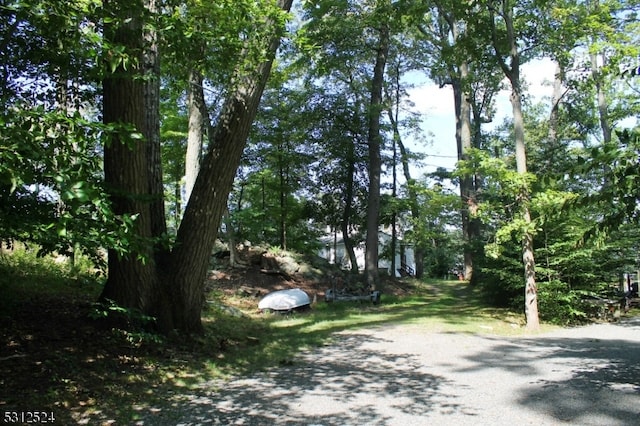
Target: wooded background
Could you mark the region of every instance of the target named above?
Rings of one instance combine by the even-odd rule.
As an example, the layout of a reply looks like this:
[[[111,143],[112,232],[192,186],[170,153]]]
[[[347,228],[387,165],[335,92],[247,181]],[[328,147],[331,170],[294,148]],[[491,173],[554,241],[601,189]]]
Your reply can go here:
[[[638,118],[639,1],[453,0],[322,0],[295,2],[284,0],[163,1],[159,0],[5,0],[0,21],[0,238],[35,244],[44,252],[89,256],[99,262],[108,250],[107,278],[101,299],[154,316],[162,331],[199,332],[204,282],[216,237],[231,243],[248,240],[312,254],[326,229],[342,234],[354,270],[353,246],[366,243],[365,282],[374,289],[378,282],[378,258],[395,252],[398,239],[415,246],[417,275],[441,276],[458,267],[467,281],[480,287],[496,304],[523,304],[528,327],[536,329],[540,318],[570,319],[583,313],[574,308],[584,293],[608,291],[622,273],[638,271],[639,132],[618,124]],[[413,109],[409,99],[414,73],[422,73],[433,83],[453,88],[457,158],[457,168],[417,176],[415,166],[425,159],[409,148],[427,137],[420,125],[426,112]],[[542,57],[555,63],[552,97],[533,101],[521,68]],[[510,91],[510,119],[489,126],[496,114],[496,95],[503,89]],[[377,230],[391,224],[395,236],[386,252],[378,247]]]

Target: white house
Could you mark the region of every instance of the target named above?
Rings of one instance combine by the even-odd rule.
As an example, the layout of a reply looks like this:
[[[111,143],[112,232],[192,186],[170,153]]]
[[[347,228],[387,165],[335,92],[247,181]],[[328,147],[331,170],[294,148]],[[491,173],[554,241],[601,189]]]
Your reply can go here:
[[[322,246],[319,255],[324,258],[332,264],[339,264],[342,268],[346,269],[350,268],[350,263],[341,232],[328,232],[327,235],[321,238]],[[414,249],[412,244],[408,244],[397,238],[396,243],[395,263],[396,267],[395,276],[398,277],[415,275],[415,264]],[[379,231],[378,235],[379,247],[379,253],[382,253],[384,249],[390,246],[392,238],[390,230],[383,229]],[[361,242],[354,247],[354,250],[359,270],[364,270],[365,266],[365,243]],[[378,264],[379,270],[386,270],[389,275],[391,275],[391,260],[380,257]]]

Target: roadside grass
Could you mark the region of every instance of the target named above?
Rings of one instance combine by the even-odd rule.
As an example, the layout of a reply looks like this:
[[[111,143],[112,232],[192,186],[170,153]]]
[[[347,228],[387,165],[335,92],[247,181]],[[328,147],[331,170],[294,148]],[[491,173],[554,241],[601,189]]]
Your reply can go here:
[[[429,333],[439,332],[492,334],[517,336],[526,334],[522,316],[507,310],[485,306],[477,289],[459,281],[430,280],[425,282],[413,280],[413,294],[406,296],[382,296],[382,301],[378,306],[365,302],[345,302],[319,303],[310,310],[285,314],[251,314],[254,320],[263,322],[268,331],[258,339],[260,343],[251,351],[233,352],[233,363],[228,365],[237,372],[242,373],[275,365],[294,362],[296,354],[302,349],[307,349],[340,341],[338,333],[353,331],[365,328],[375,329],[381,327],[400,324]],[[543,325],[541,331],[546,331],[553,326]]]
[[[0,333],[3,340],[0,349],[0,405],[4,411],[42,410],[54,413],[58,424],[134,424],[149,417],[149,413],[162,413],[166,422],[180,419],[173,408],[188,394],[224,386],[225,379],[258,370],[296,363],[299,352],[339,342],[341,333],[400,324],[429,333],[441,332],[525,335],[521,315],[504,310],[486,307],[477,289],[459,281],[411,281],[406,285],[412,290],[404,297],[383,295],[380,304],[349,302],[318,303],[308,310],[286,314],[258,313],[256,299],[227,298],[220,292],[209,292],[203,315],[205,334],[198,336],[179,336],[165,338],[144,330],[120,330],[93,319],[94,304],[103,284],[98,277],[67,265],[26,255],[16,257],[1,255],[0,260]]]

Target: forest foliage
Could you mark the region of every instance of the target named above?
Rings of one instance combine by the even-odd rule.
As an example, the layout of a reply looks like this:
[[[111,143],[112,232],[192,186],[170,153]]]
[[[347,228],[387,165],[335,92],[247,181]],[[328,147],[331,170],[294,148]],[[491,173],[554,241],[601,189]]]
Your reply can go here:
[[[586,315],[580,304],[583,295],[616,291],[620,274],[638,271],[638,199],[640,192],[640,134],[635,127],[640,105],[638,70],[639,3],[633,0],[567,1],[560,0],[478,1],[305,0],[292,5],[265,0],[220,1],[10,0],[0,4],[0,239],[37,245],[44,253],[87,254],[105,268],[104,253],[148,264],[184,249],[179,238],[184,212],[197,201],[185,199],[185,176],[190,173],[186,153],[194,110],[201,112],[199,157],[225,155],[224,143],[243,147],[232,186],[217,185],[227,203],[216,201],[215,218],[202,227],[216,226],[211,234],[233,244],[247,240],[313,254],[326,230],[341,234],[347,247],[362,245],[371,229],[372,182],[381,177],[379,211],[374,212],[378,226],[389,225],[397,229],[397,239],[415,247],[419,273],[441,277],[454,271],[463,273],[495,303],[521,307],[523,287],[522,236],[532,236],[540,317],[561,322],[580,321]],[[117,192],[105,182],[104,155],[116,142],[133,148],[152,139],[133,123],[104,121],[105,82],[116,77],[159,84],[157,138],[160,142],[166,233],[151,236],[138,233],[144,213],[114,209],[114,197],[131,197]],[[426,111],[416,110],[412,97],[417,74],[440,86],[450,86],[457,105],[450,143],[458,148],[457,168],[424,174],[421,164],[429,153],[429,130],[421,126]],[[227,109],[237,97],[263,83],[255,113],[245,115],[251,126],[242,140],[219,142]],[[535,98],[515,67],[542,59],[551,60],[555,67],[548,97]],[[155,46],[159,54],[158,72],[149,74],[140,51],[116,37],[106,37],[109,28],[125,28],[135,22],[140,50]],[[522,130],[511,115],[503,124],[494,122],[499,97],[509,81],[512,92],[522,91]],[[516,166],[518,132],[525,136],[526,173]],[[384,70],[379,102],[375,96],[376,71]],[[194,89],[202,92],[203,106],[192,103]],[[174,314],[175,327],[198,328],[191,320],[181,324]],[[271,60],[280,39],[277,58],[270,69],[260,68]],[[180,284],[185,296],[203,289]],[[235,166],[235,154],[217,164]],[[392,257],[389,247],[380,249],[380,257]],[[375,148],[380,153],[380,165],[373,164]],[[198,182],[204,194],[211,182]],[[379,166],[381,176],[370,173]],[[178,259],[170,267],[179,270]]]

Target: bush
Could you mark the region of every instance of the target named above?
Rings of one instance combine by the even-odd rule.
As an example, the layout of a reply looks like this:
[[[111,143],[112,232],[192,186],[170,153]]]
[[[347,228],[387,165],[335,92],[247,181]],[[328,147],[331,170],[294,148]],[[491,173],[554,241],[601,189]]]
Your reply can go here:
[[[486,257],[477,257],[474,269],[479,270],[479,274],[475,274],[474,282],[477,282],[487,303],[497,307],[504,307],[512,309],[516,311],[522,311],[523,307],[524,288],[523,267],[518,253],[514,252],[512,253],[505,253],[497,259]]]
[[[93,269],[92,264],[87,258],[79,257],[73,264],[66,258],[58,258],[51,255],[43,256],[38,256],[39,247],[16,243],[14,250],[3,250],[0,254],[0,309],[7,309],[23,300],[44,295],[86,294],[92,298],[96,298],[102,284],[103,277],[100,272]]]
[[[557,280],[538,282],[538,301],[540,316],[542,320],[555,324],[562,325],[567,325],[583,323],[589,319],[589,315],[581,304],[581,297],[580,292],[571,290],[567,284]]]

